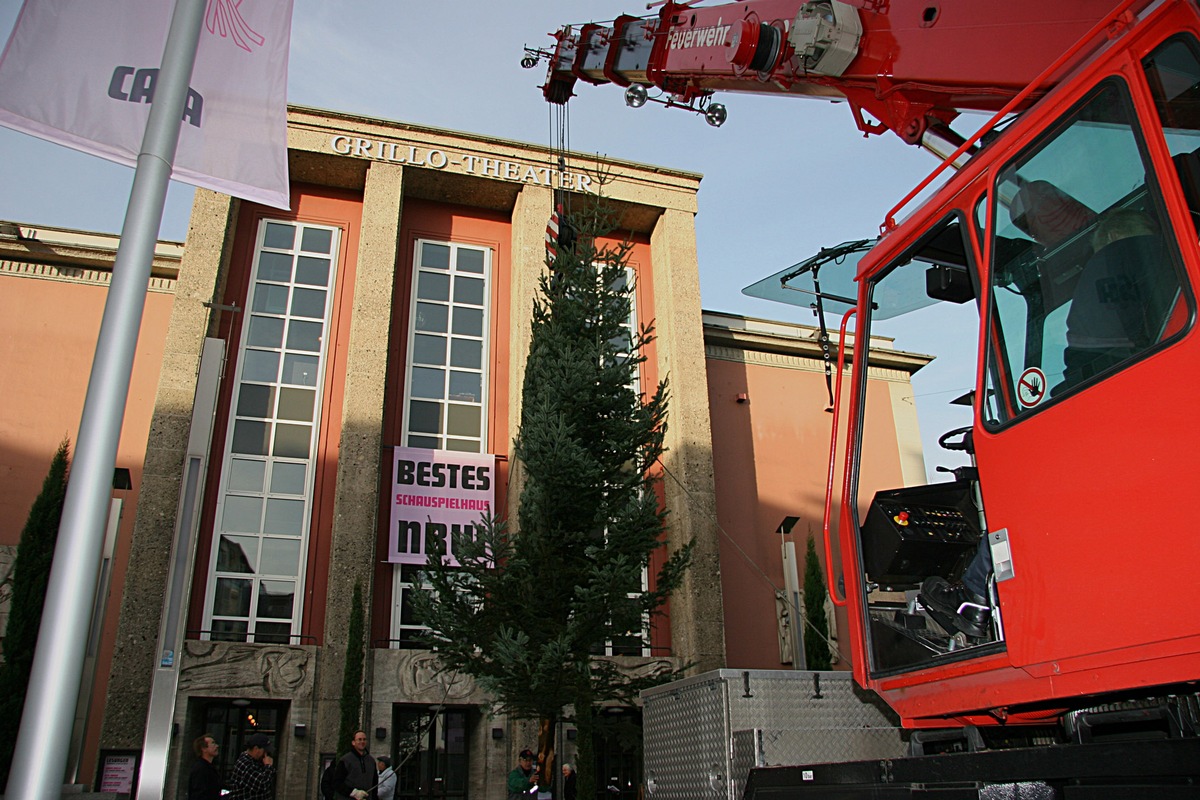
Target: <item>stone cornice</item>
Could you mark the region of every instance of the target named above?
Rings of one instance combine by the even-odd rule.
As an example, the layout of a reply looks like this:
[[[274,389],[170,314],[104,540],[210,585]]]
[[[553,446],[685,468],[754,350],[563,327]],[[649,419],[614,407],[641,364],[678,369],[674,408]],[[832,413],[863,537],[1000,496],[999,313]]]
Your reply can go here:
[[[326,183],[353,190],[362,189],[362,175],[371,163],[393,163],[413,170],[414,178],[406,178],[406,195],[479,206],[479,192],[485,193],[483,207],[511,210],[512,198],[487,200],[487,193],[520,191],[525,186],[559,189],[590,196],[600,191],[610,203],[634,205],[655,210],[676,209],[696,214],[700,174],[575,152],[568,153],[569,167],[566,175],[560,175],[555,167],[558,155],[547,146],[308,108],[291,106],[288,118],[288,147],[293,180]],[[624,221],[618,226],[646,233],[654,226],[652,220]],[[420,186],[422,176],[437,183],[436,189]]]
[[[393,134],[405,132],[424,138],[433,137],[444,137],[539,153],[547,157],[557,157],[557,152],[547,146],[480,134],[440,128],[316,108],[289,104],[289,125],[300,124],[316,124],[323,127],[337,128],[353,126],[358,129]],[[605,164],[625,166],[640,172],[650,172],[673,177],[688,182],[699,182],[703,174],[685,170],[642,163],[604,156],[602,160]],[[569,153],[574,158],[584,158],[590,161],[599,160],[595,154]]]
[[[107,287],[111,282],[112,275],[111,270],[97,269],[51,264],[22,262],[6,260],[0,260],[0,276],[7,276],[46,280]],[[176,282],[175,277],[151,277],[148,283],[148,291],[162,293],[174,293]]]
[[[706,358],[717,360],[782,369],[787,369],[824,374],[825,369],[824,359],[803,356],[708,344],[705,349]],[[874,358],[868,370],[868,377],[873,379],[906,383],[911,382],[911,375],[915,370],[911,363],[905,362],[901,366],[889,365],[885,359]],[[923,366],[925,362],[920,362],[916,368]]]
[[[817,327],[757,319],[705,311],[704,316],[704,335],[706,358],[799,370],[824,372],[824,356]],[[931,356],[892,349],[888,346],[890,340],[872,336],[870,355],[871,377],[908,381],[910,376],[932,360]],[[830,331],[830,356],[836,360],[838,337],[837,331]],[[854,339],[850,337],[846,350],[847,363],[853,360],[855,349]]]
[[[19,223],[3,222],[0,237],[0,273],[55,280],[107,284],[109,279],[101,276],[112,271],[120,241],[120,235],[47,226],[30,226]],[[171,291],[178,274],[184,248],[183,242],[161,241],[156,242],[151,270],[153,291]]]

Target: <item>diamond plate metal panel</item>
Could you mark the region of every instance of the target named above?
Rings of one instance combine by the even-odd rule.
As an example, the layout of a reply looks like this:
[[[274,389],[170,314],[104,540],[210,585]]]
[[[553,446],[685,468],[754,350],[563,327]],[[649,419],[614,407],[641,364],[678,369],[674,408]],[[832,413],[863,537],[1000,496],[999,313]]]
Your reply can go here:
[[[712,672],[642,693],[645,776],[648,790],[656,800],[687,800],[691,798],[727,798],[729,789],[728,727],[726,681]]]
[[[644,752],[648,793],[653,800],[684,798],[740,798],[750,769],[755,766],[786,766],[905,756],[908,748],[897,718],[875,694],[859,689],[848,672],[767,671],[718,670],[644,692]]]

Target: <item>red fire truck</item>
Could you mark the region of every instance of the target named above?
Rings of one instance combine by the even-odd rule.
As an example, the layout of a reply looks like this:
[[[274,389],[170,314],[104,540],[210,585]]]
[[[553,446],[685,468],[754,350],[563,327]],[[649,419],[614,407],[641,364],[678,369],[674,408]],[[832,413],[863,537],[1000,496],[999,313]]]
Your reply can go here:
[[[845,101],[861,133],[893,133],[940,155],[939,169],[886,216],[881,237],[832,248],[769,280],[782,289],[802,289],[824,314],[844,312],[839,340],[827,548],[832,600],[848,610],[855,679],[887,700],[927,755],[893,762],[755,770],[747,797],[1194,797],[1200,795],[1200,616],[1189,607],[1200,561],[1200,534],[1189,511],[1200,418],[1186,398],[1200,350],[1195,328],[1200,267],[1200,10],[1193,1],[947,2],[940,0],[759,0],[713,5],[667,1],[654,16],[565,28],[556,35],[544,92],[549,102],[565,103],[580,82],[623,86],[630,106],[656,101],[697,111],[718,126],[726,117],[715,91],[774,93]],[[870,451],[871,429],[890,413],[890,399],[868,383],[868,359],[853,357],[876,334],[905,324],[928,325],[938,306],[971,315],[976,335],[958,344],[968,393],[951,400],[972,410],[971,425],[942,436],[942,446],[970,456],[946,481],[881,489],[869,474],[884,454]],[[968,137],[954,132],[961,111],[995,112],[990,121]],[[934,755],[948,727],[963,731],[957,755]],[[1011,787],[1016,794],[987,794],[989,786]]]

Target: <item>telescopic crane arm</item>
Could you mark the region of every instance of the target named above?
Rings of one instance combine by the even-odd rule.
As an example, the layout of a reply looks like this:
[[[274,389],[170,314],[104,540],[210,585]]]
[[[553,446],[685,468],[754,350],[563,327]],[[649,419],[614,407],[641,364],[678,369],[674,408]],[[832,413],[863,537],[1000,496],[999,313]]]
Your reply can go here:
[[[907,142],[919,145],[928,133],[958,143],[948,125],[964,110],[996,112],[1115,6],[1117,0],[1074,0],[1070,3],[1018,0],[1003,3],[949,2],[942,0],[755,0],[711,5],[665,0],[656,17],[623,16],[606,25],[566,26],[552,36],[557,40],[551,51],[530,51],[525,63],[532,67],[538,55],[549,57],[550,66],[543,92],[549,103],[564,104],[573,94],[578,81],[627,87],[626,102],[637,107],[648,100],[647,88],[657,88],[668,96],[658,102],[702,112],[714,126],[724,122],[724,107],[709,102],[714,92],[727,91],[793,95],[847,101],[864,136],[891,130]],[[1050,88],[1049,84],[1030,95],[1029,104]]]

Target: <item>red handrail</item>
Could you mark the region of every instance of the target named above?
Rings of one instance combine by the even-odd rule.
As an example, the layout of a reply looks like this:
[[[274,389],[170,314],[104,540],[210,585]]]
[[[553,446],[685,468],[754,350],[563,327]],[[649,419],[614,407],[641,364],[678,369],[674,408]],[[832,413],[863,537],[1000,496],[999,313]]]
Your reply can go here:
[[[830,530],[833,486],[836,468],[838,426],[847,334],[847,328],[850,318],[856,314],[856,309],[852,308],[845,313],[840,324],[838,350],[838,371],[833,401],[830,451],[824,511],[823,531],[827,586],[831,599],[835,606],[844,607],[847,602],[844,596],[839,598],[833,576],[832,548]]]

